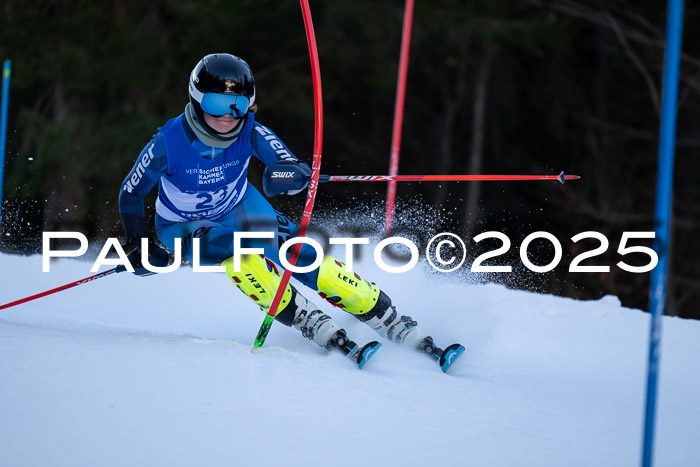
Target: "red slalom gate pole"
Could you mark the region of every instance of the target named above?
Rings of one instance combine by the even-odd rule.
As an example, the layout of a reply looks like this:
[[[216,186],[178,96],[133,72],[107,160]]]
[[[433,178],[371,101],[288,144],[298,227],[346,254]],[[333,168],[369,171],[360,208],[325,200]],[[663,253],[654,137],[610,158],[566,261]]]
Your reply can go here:
[[[558,175],[394,175],[321,175],[319,179],[320,183],[329,182],[373,182],[426,181],[523,181],[546,180],[556,180],[563,184],[567,180],[576,180],[582,178],[577,175],[566,175],[562,172]]]
[[[305,206],[297,236],[301,237],[305,236],[312,214],[319,181],[322,155],[323,118],[321,81],[319,60],[313,24],[308,0],[300,0],[307,38],[311,63],[314,93],[315,123],[315,131],[313,155],[312,170]],[[257,334],[254,344],[253,352],[262,346],[269,332],[283,295],[291,276],[292,271],[286,268],[276,292],[272,303]],[[295,265],[302,246],[300,242],[293,247],[289,263]]]
[[[27,297],[8,303],[0,305],[0,310],[12,307],[24,303],[52,294],[102,278],[112,274],[122,272],[127,269],[123,266],[119,266],[114,268],[92,276],[49,290]]]
[[[407,70],[410,45],[413,10],[414,0],[406,0],[405,6],[399,69],[395,104],[389,172],[390,176],[397,176],[399,167],[399,159],[405,96]],[[385,225],[385,235],[386,237],[393,227],[393,222],[396,192],[396,180],[391,180],[388,185],[387,190]]]

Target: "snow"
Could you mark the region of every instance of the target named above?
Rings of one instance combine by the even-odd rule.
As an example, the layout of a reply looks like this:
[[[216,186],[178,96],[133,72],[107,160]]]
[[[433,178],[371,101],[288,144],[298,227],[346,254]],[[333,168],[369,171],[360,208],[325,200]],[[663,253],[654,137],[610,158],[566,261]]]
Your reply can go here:
[[[615,296],[589,302],[512,290],[496,284],[478,285],[427,272],[421,266],[401,275],[383,272],[366,258],[356,268],[388,292],[401,312],[413,316],[440,345],[461,341],[468,350],[447,376],[427,358],[388,342],[362,371],[338,354],[327,354],[293,330],[275,323],[261,354],[252,354],[251,343],[264,316],[220,274],[196,273],[186,266],[170,274],[139,278],[127,273],[117,274],[0,312],[0,466],[155,466],[230,465],[295,466],[362,465],[411,466],[635,466],[640,464],[644,406],[649,315],[623,307]],[[663,338],[654,465],[679,467],[700,465],[700,322],[665,317]],[[50,273],[41,273],[41,256],[14,256],[0,254],[1,304],[91,275],[92,262],[69,259],[54,260]],[[334,317],[359,342],[378,337],[352,317],[313,297],[315,302]]]

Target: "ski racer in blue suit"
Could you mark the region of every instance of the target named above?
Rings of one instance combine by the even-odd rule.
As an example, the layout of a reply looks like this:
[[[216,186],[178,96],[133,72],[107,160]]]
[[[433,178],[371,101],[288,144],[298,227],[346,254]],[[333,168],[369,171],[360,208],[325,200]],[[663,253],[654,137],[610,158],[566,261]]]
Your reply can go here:
[[[262,186],[267,196],[302,194],[309,184],[310,170],[307,164],[297,159],[273,131],[255,120],[256,93],[253,75],[247,63],[236,56],[220,53],[205,56],[194,68],[189,79],[189,101],[183,113],[162,126],[142,151],[123,183],[119,199],[120,213],[129,244],[136,248],[142,238],[149,238],[151,263],[155,266],[167,265],[168,253],[157,247],[146,226],[144,215],[144,197],[158,184],[155,226],[158,238],[170,251],[175,249],[175,239],[180,238],[182,254],[192,261],[194,240],[199,238],[200,264],[223,265],[234,284],[264,311],[268,310],[281,279],[280,269],[276,262],[281,244],[297,235],[297,227],[282,213],[275,210],[247,179],[247,169],[252,155],[266,165]],[[426,352],[438,361],[442,353],[429,337],[422,336],[416,322],[412,318],[398,314],[389,297],[374,284],[354,273],[347,273],[342,262],[326,255],[319,268],[307,273],[294,273],[293,277],[331,302],[374,328],[381,336]],[[380,344],[373,342],[362,347],[349,339],[346,332],[291,285],[287,285],[275,319],[298,330],[322,347],[338,349],[361,365],[364,350],[377,348]],[[264,255],[242,255],[239,272],[233,268],[234,236],[235,231],[274,232],[274,238],[243,239],[242,247],[264,249]],[[298,267],[310,265],[316,258],[316,251],[304,243],[297,262]],[[136,274],[146,275],[138,260],[134,258]],[[283,179],[271,175],[281,171],[286,174]]]

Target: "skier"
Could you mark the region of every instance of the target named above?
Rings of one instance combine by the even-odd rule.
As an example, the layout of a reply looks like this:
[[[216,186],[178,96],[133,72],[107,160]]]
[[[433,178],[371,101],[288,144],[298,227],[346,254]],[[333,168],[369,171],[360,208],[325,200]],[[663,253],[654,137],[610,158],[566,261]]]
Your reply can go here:
[[[119,199],[120,214],[127,237],[127,248],[137,249],[129,258],[138,275],[150,274],[140,263],[140,238],[149,238],[149,262],[156,267],[168,264],[169,254],[157,245],[147,229],[144,217],[144,197],[159,183],[155,223],[158,239],[170,250],[175,249],[175,238],[182,239],[182,254],[193,260],[193,239],[200,239],[200,264],[224,266],[229,277],[238,288],[264,311],[268,311],[281,279],[278,267],[270,260],[278,258],[279,246],[297,234],[297,229],[284,214],[273,209],[269,203],[247,180],[247,168],[252,154],[266,165],[263,177],[263,190],[267,196],[304,194],[310,179],[310,167],[296,157],[270,129],[255,120],[256,92],[253,74],[245,61],[231,54],[219,53],[205,56],[193,69],[189,78],[189,102],[182,113],[162,126],[142,151],[123,183]],[[465,348],[456,343],[444,350],[436,346],[431,337],[423,335],[415,320],[397,312],[389,296],[373,283],[353,273],[346,273],[344,263],[326,255],[318,269],[307,273],[293,273],[294,277],[334,305],[352,314],[375,330],[380,336],[428,354],[446,370]],[[286,288],[275,319],[283,324],[300,330],[303,336],[328,349],[338,349],[361,368],[381,344],[375,341],[360,347],[325,313],[289,283]],[[241,255],[240,273],[233,270],[233,240],[235,231],[273,231],[276,237],[267,239],[244,239],[242,247],[264,248],[264,255]],[[316,259],[315,249],[303,243],[296,266],[308,266]]]

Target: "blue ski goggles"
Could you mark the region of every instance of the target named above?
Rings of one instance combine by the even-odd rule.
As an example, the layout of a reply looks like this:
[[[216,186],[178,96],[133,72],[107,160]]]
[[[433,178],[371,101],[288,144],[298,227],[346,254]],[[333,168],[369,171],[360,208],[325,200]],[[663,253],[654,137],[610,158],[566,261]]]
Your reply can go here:
[[[239,119],[244,117],[247,113],[250,106],[250,100],[247,96],[212,93],[204,93],[200,104],[203,111],[212,116],[217,117],[230,113],[235,118]]]

